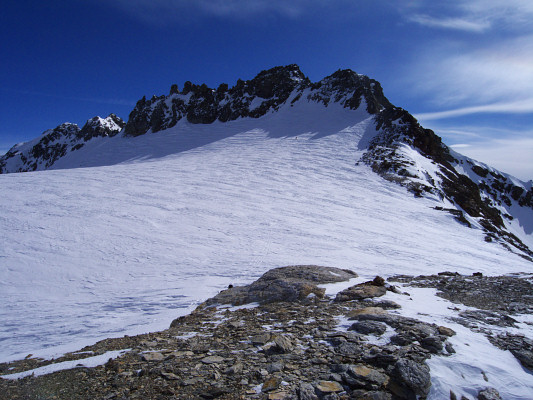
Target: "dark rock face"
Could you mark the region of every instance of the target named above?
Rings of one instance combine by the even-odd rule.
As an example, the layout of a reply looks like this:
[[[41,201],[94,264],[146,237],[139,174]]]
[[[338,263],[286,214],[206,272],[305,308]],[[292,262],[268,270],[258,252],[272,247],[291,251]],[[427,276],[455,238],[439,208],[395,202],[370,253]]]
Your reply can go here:
[[[150,101],[144,98],[139,101],[130,115],[124,133],[129,136],[136,136],[144,134],[150,129],[155,132],[172,127],[183,118],[192,123],[199,124],[209,124],[217,121],[226,122],[246,117],[259,118],[269,112],[278,110],[280,106],[288,102],[309,101],[322,102],[326,107],[330,102],[342,104],[344,107],[356,110],[364,100],[368,112],[374,115],[391,104],[385,97],[379,82],[349,70],[340,70],[316,83],[312,83],[301,71],[297,65],[293,64],[262,71],[254,78],[248,81],[238,80],[235,86],[229,88],[227,84],[221,84],[215,91],[204,84],[200,85],[186,82],[181,93],[173,85],[169,96],[153,97]],[[310,92],[303,96],[305,90]]]

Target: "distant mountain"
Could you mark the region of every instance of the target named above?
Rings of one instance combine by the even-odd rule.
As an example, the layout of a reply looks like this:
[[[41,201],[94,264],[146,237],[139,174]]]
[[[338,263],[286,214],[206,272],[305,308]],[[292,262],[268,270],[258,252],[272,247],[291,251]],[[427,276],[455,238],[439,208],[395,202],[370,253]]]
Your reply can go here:
[[[0,173],[24,172],[48,169],[53,166],[56,161],[63,157],[69,152],[78,150],[83,147],[86,142],[98,137],[111,137],[116,135],[124,128],[125,124],[123,120],[114,114],[110,114],[107,118],[104,119],[97,116],[88,120],[84,126],[80,129],[77,124],[66,122],[53,129],[50,129],[44,132],[37,138],[29,142],[17,144],[10,149],[4,156],[0,157]]]
[[[416,196],[434,197],[437,202],[437,209],[453,214],[461,224],[484,230],[486,241],[498,241],[511,251],[533,261],[533,252],[523,241],[523,231],[529,236],[533,230],[533,181],[523,182],[509,175],[452,151],[433,131],[421,127],[414,117],[405,110],[392,105],[384,95],[379,82],[349,70],[340,70],[316,83],[311,82],[295,64],[260,72],[256,77],[249,81],[238,80],[235,86],[229,88],[227,84],[221,84],[217,89],[186,82],[181,92],[177,85],[172,85],[169,95],[155,96],[148,100],[144,97],[137,102],[126,123],[113,114],[104,119],[97,117],[91,119],[80,129],[76,124],[66,123],[45,132],[39,137],[27,143],[16,145],[0,158],[0,173],[22,172],[58,168],[57,161],[68,155],[72,159],[72,154],[88,143],[98,140],[101,147],[108,139],[120,134],[120,139],[132,146],[136,137],[170,129],[182,121],[194,124],[224,123],[244,119],[259,119],[282,109],[290,114],[290,108],[301,102],[321,104],[325,108],[333,104],[352,110],[364,111],[373,118],[376,133],[366,144],[367,148],[361,160],[385,179],[405,187]],[[113,164],[112,160],[102,159],[102,165]],[[322,120],[321,124],[330,122]]]

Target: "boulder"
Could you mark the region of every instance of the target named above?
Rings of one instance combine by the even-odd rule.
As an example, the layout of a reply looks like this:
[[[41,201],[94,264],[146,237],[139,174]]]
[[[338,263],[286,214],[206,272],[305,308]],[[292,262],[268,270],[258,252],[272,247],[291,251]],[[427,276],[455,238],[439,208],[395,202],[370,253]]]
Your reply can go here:
[[[379,336],[386,332],[387,327],[384,323],[373,321],[360,321],[353,324],[349,329],[357,332],[363,334],[373,334]]]
[[[228,288],[203,304],[206,306],[217,304],[228,304],[239,305],[252,303],[256,302],[262,304],[278,302],[291,302],[305,300],[309,295],[313,295],[319,298],[323,298],[325,294],[325,289],[316,286],[321,284],[345,281],[358,276],[355,272],[348,270],[331,267],[325,267],[309,265],[303,266],[292,266],[277,268],[268,271],[256,281],[247,286]]]
[[[431,385],[429,368],[425,362],[420,363],[409,359],[400,359],[395,365],[392,371],[391,375],[394,379],[393,385],[388,386],[399,397],[404,396],[405,398],[414,400],[418,397],[426,397],[429,393]]]
[[[385,295],[387,290],[384,286],[377,286],[371,283],[367,282],[350,287],[338,293],[334,301],[343,302],[355,300],[361,300],[369,298],[379,297]]]

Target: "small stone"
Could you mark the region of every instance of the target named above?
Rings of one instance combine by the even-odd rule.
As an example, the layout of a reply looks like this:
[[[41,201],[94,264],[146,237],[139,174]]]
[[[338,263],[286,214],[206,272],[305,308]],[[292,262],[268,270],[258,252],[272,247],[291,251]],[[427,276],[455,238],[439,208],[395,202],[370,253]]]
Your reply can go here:
[[[225,374],[232,375],[240,374],[243,370],[243,364],[239,362],[235,363],[235,364],[224,371]]]
[[[391,394],[386,392],[378,391],[356,390],[354,390],[351,394],[351,398],[353,398],[359,400],[391,400]]]
[[[359,309],[351,310],[347,313],[345,314],[348,319],[356,319],[361,315],[378,315],[385,314],[388,312],[383,309],[384,308],[378,307],[367,307]]]
[[[434,354],[436,354],[442,351],[443,347],[443,342],[441,338],[437,336],[431,336],[423,338],[419,341],[422,347]]]
[[[294,345],[290,339],[286,336],[284,335],[280,335],[275,337],[274,342],[278,348],[281,353],[288,353],[292,351],[294,347]]]
[[[320,381],[316,386],[316,387],[320,392],[325,394],[328,393],[335,393],[344,391],[344,388],[338,382],[332,381]]]
[[[267,369],[269,373],[281,372],[283,369],[283,363],[279,362],[274,362],[267,365]]]
[[[287,392],[280,391],[278,392],[274,392],[269,394],[268,397],[269,400],[282,400],[287,398]]]
[[[299,399],[302,400],[318,400],[318,396],[315,394],[315,390],[313,386],[309,383],[305,382],[306,383],[301,383],[299,388],[298,391]]]
[[[478,400],[502,400],[502,399],[499,393],[496,389],[492,388],[485,388],[478,393]]]
[[[455,354],[456,352],[452,344],[447,342],[445,345],[445,347],[446,351],[450,354]]]
[[[420,363],[407,359],[400,359],[393,368],[392,375],[403,385],[415,394],[415,395],[424,397],[428,395],[431,384],[429,368],[426,363]]]
[[[144,361],[151,362],[161,361],[165,360],[166,357],[161,353],[157,352],[150,352],[148,353],[143,353],[141,356],[142,360]]]
[[[380,307],[386,310],[393,309],[400,309],[401,307],[399,304],[391,300],[380,300],[382,301],[374,302],[374,306],[376,307]]]
[[[241,322],[239,321],[233,321],[228,324],[231,328],[235,328],[236,329],[240,327],[241,326]]]
[[[182,384],[185,386],[194,385],[202,380],[199,378],[189,378],[182,381]]]
[[[276,376],[272,376],[266,380],[263,384],[262,389],[263,392],[269,392],[278,389],[280,385],[282,380],[278,377]]]
[[[386,385],[389,380],[388,376],[372,368],[370,368],[362,364],[352,366],[348,369],[348,373],[352,376],[357,379],[362,380],[375,384],[379,386]]]
[[[263,346],[271,340],[271,334],[269,333],[264,333],[262,334],[256,335],[251,338],[251,341],[253,345]]]
[[[161,372],[161,375],[164,379],[169,380],[179,380],[180,378],[176,375],[172,373],[166,372]]]
[[[169,355],[179,358],[184,357],[190,357],[194,356],[194,352],[190,351],[173,351],[175,352],[171,352]]]
[[[202,363],[207,364],[211,364],[220,363],[224,361],[224,358],[223,358],[219,356],[207,356],[201,360]]]

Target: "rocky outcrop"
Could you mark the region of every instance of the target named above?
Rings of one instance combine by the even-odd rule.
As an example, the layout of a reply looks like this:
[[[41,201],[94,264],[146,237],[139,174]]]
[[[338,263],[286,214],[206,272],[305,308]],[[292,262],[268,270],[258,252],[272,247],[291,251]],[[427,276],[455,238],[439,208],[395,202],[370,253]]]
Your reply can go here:
[[[512,207],[522,207],[527,215],[533,215],[533,193],[532,182],[521,184],[518,180],[456,153],[449,149],[433,131],[423,128],[413,116],[401,108],[390,106],[377,113],[375,120],[380,134],[373,139],[361,160],[367,164],[378,174],[390,181],[404,186],[417,197],[428,196],[451,202],[457,209],[440,209],[452,213],[459,222],[471,227],[478,227],[486,232],[486,241],[500,241],[505,247],[527,259],[533,261],[533,251],[512,233],[509,225],[512,220]],[[429,158],[431,167],[425,162],[420,161]],[[414,156],[412,150],[419,154]]]
[[[97,116],[90,119],[86,123],[81,129],[77,135],[78,139],[83,139],[84,143],[88,141],[95,137],[110,137],[114,136],[120,132],[124,127],[126,123],[122,119],[118,117],[114,114],[110,114],[107,118],[103,119]]]
[[[471,276],[461,275],[457,273],[446,272],[437,275],[421,276],[416,277],[406,276],[398,276],[388,279],[394,282],[403,282],[415,287],[432,287],[438,290],[437,295],[450,301],[472,307],[471,309],[460,312],[457,322],[475,331],[484,333],[492,344],[504,350],[509,350],[525,368],[533,371],[533,340],[522,335],[506,333],[500,333],[492,327],[505,328],[518,328],[518,321],[514,318],[518,315],[531,315],[533,311],[533,285],[528,275],[522,276],[484,276],[480,273],[475,273]],[[443,330],[440,334],[446,334]]]
[[[225,304],[240,305],[252,303],[258,303],[263,304],[284,301],[290,302],[300,300],[318,298],[323,298],[326,290],[316,285],[328,283],[341,282],[358,276],[353,271],[330,267],[311,266],[307,265],[305,266],[292,266],[273,269],[269,271],[256,281],[249,285],[241,287],[235,287],[229,288],[206,302],[206,305],[219,304]]]
[[[260,287],[258,298],[251,294],[247,298],[262,304],[235,307],[220,304],[229,298],[227,294],[206,302],[189,315],[178,318],[167,331],[103,341],[57,360],[41,361],[29,358],[9,365],[0,365],[1,373],[12,373],[42,365],[104,353],[111,350],[128,349],[122,356],[96,368],[76,368],[38,377],[29,377],[16,381],[0,379],[0,390],[9,398],[37,399],[53,395],[58,399],[239,399],[336,400],[352,398],[393,400],[426,398],[431,384],[429,370],[425,361],[434,354],[449,355],[445,341],[454,331],[387,312],[399,306],[389,301],[354,300],[339,302],[327,297],[303,296],[306,291],[298,292],[300,283],[313,286],[325,282],[337,282],[355,277],[355,273],[341,269],[312,266],[293,266],[271,270],[247,287],[250,294]],[[403,339],[394,341],[386,338],[382,330],[365,330],[346,329],[339,321],[350,317],[354,324],[365,322],[379,323]],[[237,296],[238,303],[244,298]]]

